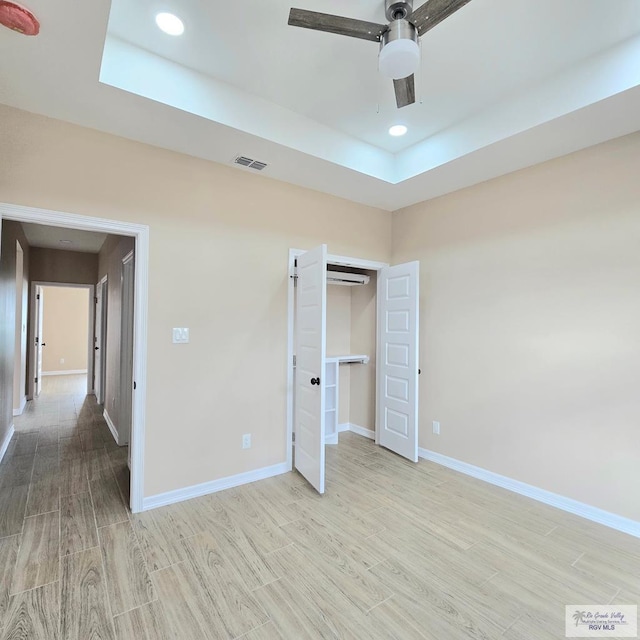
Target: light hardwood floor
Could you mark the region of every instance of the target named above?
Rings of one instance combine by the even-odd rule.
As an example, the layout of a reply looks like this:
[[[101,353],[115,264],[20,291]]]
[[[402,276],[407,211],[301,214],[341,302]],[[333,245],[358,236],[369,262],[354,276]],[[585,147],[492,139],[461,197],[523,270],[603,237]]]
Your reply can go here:
[[[126,449],[116,447],[92,397],[84,398],[82,376],[46,378],[44,392],[16,421],[16,434],[0,467],[0,640],[217,640],[412,639],[455,640],[459,639],[554,640],[564,637],[565,604],[640,604],[640,541],[424,461],[414,465],[349,432],[327,451],[327,494],[318,497],[295,472],[134,516],[127,509]]]

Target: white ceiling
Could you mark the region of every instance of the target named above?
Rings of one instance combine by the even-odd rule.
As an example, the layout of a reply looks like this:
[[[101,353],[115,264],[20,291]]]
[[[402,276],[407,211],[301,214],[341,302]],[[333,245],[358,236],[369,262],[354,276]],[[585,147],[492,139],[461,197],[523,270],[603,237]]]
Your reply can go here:
[[[475,0],[423,37],[422,68],[416,83],[419,103],[401,110],[395,109],[391,81],[378,77],[376,43],[290,27],[286,24],[290,5],[384,23],[382,0],[243,0],[231,3],[204,3],[199,0],[112,0],[96,0],[92,2],[29,0],[28,7],[41,19],[41,35],[30,39],[5,30],[0,35],[0,56],[14,64],[0,66],[0,102],[226,164],[238,153],[270,163],[263,174],[390,210],[420,201],[630,132],[640,130],[640,2],[633,0]],[[185,34],[176,39],[157,30],[153,16],[161,10],[173,11],[185,21]],[[392,139],[386,131],[396,121],[406,123],[410,132],[402,139]]]
[[[107,237],[106,234],[30,223],[23,223],[22,226],[30,247],[36,247],[72,251],[92,253],[98,253]]]

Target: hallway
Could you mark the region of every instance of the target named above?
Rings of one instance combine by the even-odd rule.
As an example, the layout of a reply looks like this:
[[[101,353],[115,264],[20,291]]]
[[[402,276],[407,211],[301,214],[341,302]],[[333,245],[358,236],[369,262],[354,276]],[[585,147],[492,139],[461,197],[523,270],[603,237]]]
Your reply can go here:
[[[10,629],[12,613],[42,608],[50,597],[57,601],[60,575],[69,570],[70,564],[64,560],[79,551],[96,547],[98,543],[96,527],[128,520],[129,471],[127,465],[127,448],[115,444],[94,397],[86,395],[86,375],[45,376],[41,395],[35,400],[29,402],[22,416],[15,417],[15,432],[0,468],[0,619],[6,617]],[[23,637],[58,637],[56,630],[39,627],[47,624],[47,616],[26,615],[34,625]]]

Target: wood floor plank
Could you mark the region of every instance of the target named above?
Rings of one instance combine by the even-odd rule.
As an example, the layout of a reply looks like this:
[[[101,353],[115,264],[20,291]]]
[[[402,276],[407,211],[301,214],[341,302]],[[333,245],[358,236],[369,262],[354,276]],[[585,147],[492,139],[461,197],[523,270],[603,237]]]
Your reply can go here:
[[[4,538],[0,538],[0,631],[1,629],[3,620],[9,604],[11,585],[13,578],[21,536],[15,535]]]
[[[108,592],[113,615],[117,615],[133,608],[138,607],[155,600],[157,597],[132,525],[127,521],[100,528],[98,533],[105,571]]]
[[[12,487],[7,487],[0,489],[0,538],[17,534],[22,532],[24,516],[28,497],[29,484]]]
[[[3,462],[0,466],[0,489],[4,489],[8,487],[15,487],[24,485],[28,485],[31,481],[35,453],[23,455],[14,453],[14,455],[9,459]]]
[[[1,640],[60,640],[59,627],[59,586],[57,582],[14,595],[11,598],[2,631]]]
[[[283,636],[273,622],[267,622],[267,623],[257,628],[242,636],[241,640],[286,640],[285,636]]]
[[[12,594],[31,589],[59,580],[59,512],[56,511],[25,518],[21,542],[11,589]]]
[[[164,607],[156,601],[116,616],[114,620],[116,632],[116,640],[173,640],[177,637],[172,633],[164,612]],[[198,636],[185,636],[182,637],[194,638]]]
[[[131,519],[149,570],[153,572],[184,560],[184,552],[179,535],[167,510],[157,509],[133,515]]]
[[[159,597],[159,601],[165,614],[172,638],[177,640],[181,638],[191,638],[199,640],[220,640],[234,637],[225,628],[221,619],[216,616],[216,611],[207,592],[202,587],[198,581],[194,572],[188,568],[184,561],[153,573],[153,578]]]
[[[85,463],[83,457],[73,458],[62,459],[60,465],[60,493],[61,497],[89,491],[87,472]]]
[[[86,492],[67,496],[60,499],[60,516],[61,520],[60,527],[61,532],[60,547],[60,556],[76,553],[99,545],[94,512],[90,494]]]
[[[64,640],[114,640],[114,633],[107,595],[102,558],[98,548],[93,548],[62,558],[61,611],[61,635]]]
[[[211,601],[220,634],[229,634],[233,639],[267,622],[268,618],[263,609],[246,588],[228,561],[221,552],[217,543],[211,534],[206,532],[187,539],[183,542],[187,559],[186,565],[192,570]]]
[[[110,479],[113,477],[111,467],[111,461],[105,448],[103,447],[91,449],[85,452],[85,460],[89,482],[92,481],[102,479]]]
[[[128,521],[128,511],[121,497],[115,478],[112,477],[93,481],[89,483],[92,498],[96,516],[97,524],[98,528],[125,521]]]
[[[253,594],[269,616],[274,622],[285,638],[295,638],[299,640],[316,640],[317,638],[334,639],[338,637],[335,631],[329,624],[320,610],[307,598],[292,585],[285,577],[277,581],[255,590]]]
[[[26,517],[59,510],[60,495],[59,484],[56,480],[45,481],[35,482],[31,484],[25,513]]]

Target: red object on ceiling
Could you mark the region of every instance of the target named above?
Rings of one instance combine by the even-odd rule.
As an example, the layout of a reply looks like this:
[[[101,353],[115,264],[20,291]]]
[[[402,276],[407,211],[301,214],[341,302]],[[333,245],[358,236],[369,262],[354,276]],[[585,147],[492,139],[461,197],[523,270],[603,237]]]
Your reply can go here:
[[[40,29],[40,24],[36,17],[26,9],[14,3],[7,0],[0,0],[0,24],[25,35],[34,36],[38,34]]]

